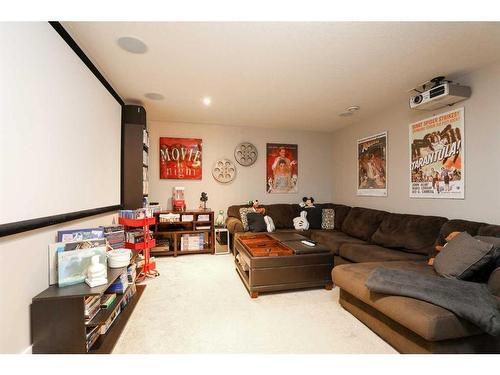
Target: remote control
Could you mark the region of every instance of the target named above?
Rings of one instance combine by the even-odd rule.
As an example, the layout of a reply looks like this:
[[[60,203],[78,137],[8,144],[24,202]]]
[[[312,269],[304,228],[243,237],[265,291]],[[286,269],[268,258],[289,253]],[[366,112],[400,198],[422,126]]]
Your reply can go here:
[[[301,242],[306,245],[309,246],[314,246],[317,245],[313,242],[306,240],[302,240]]]

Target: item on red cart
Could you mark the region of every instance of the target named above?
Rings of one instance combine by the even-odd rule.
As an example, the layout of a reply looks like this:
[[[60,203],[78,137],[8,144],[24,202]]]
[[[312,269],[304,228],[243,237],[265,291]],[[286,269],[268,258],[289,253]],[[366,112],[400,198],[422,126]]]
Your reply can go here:
[[[184,187],[174,187],[173,189],[173,193],[172,200],[173,210],[178,211],[184,211],[186,210],[186,206],[184,197],[185,189]]]

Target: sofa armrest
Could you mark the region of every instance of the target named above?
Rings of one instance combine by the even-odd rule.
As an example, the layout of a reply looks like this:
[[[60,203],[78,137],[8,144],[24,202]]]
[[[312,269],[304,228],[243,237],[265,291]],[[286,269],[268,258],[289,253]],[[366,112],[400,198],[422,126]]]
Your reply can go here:
[[[232,217],[227,217],[226,222],[226,227],[231,234],[233,234],[237,232],[243,232],[244,230],[244,228],[242,222],[238,218]]]

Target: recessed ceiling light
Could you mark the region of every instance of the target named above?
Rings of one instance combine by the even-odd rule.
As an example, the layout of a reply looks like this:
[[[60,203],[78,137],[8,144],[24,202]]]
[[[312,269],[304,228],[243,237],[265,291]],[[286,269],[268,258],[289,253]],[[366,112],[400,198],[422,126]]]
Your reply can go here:
[[[204,97],[202,100],[203,104],[206,106],[210,106],[211,104],[211,98],[209,97]]]
[[[136,54],[142,54],[146,52],[147,51],[147,47],[145,43],[138,39],[134,37],[120,37],[117,41],[117,43],[120,47],[126,51]]]
[[[354,112],[359,110],[360,108],[360,107],[356,105],[352,105],[354,106],[351,106],[347,108],[346,107],[346,111],[350,112]]]
[[[161,94],[157,93],[146,93],[145,96],[146,98],[154,100],[163,100],[164,98],[165,97]]]
[[[343,113],[339,113],[338,116],[343,117],[348,117],[353,115],[353,112],[341,112]]]

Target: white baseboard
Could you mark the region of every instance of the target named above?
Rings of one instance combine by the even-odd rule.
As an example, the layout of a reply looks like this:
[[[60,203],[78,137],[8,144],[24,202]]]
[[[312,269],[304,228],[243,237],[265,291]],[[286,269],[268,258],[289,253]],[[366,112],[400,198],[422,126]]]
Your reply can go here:
[[[33,354],[32,351],[32,345],[30,345],[30,346],[25,349],[25,350],[20,353],[21,354]]]

